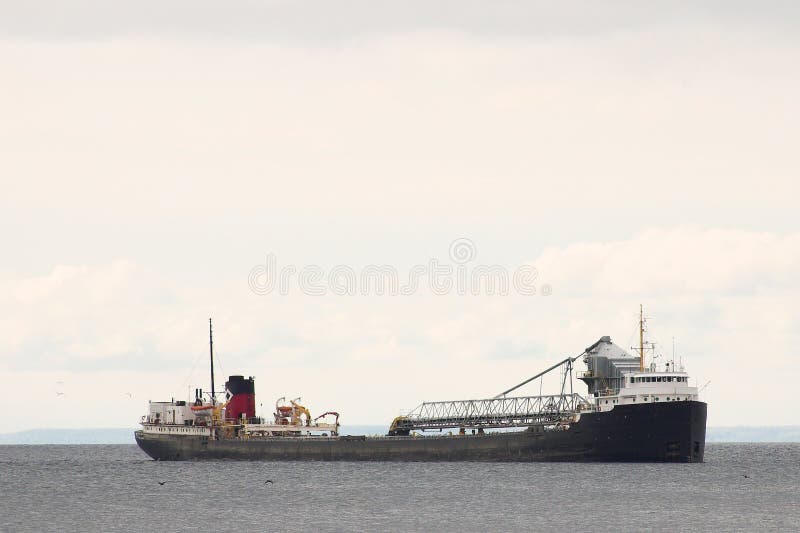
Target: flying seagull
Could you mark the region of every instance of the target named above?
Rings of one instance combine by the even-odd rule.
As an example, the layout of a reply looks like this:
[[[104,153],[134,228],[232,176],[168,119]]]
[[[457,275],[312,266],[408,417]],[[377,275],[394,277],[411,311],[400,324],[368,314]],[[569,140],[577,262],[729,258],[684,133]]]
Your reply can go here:
[[[274,482],[271,480],[267,480],[263,483],[266,485],[267,484],[271,484]]]
[[[162,486],[165,485],[166,481],[158,481],[158,484]]]
[[[749,476],[747,475],[743,475],[743,477],[749,479]]]

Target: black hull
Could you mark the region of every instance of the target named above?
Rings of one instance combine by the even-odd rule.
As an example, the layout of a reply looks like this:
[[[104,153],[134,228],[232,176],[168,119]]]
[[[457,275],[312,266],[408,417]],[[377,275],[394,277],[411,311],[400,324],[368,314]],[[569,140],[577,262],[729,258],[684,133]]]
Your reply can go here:
[[[155,434],[136,431],[136,442],[148,455],[157,460],[211,460],[215,459],[325,461],[561,461],[650,462],[703,462],[707,407],[703,402],[685,401],[616,406],[611,412],[585,414],[567,430],[528,430],[480,435],[424,437],[289,437],[245,440],[235,439],[210,440],[203,437]]]

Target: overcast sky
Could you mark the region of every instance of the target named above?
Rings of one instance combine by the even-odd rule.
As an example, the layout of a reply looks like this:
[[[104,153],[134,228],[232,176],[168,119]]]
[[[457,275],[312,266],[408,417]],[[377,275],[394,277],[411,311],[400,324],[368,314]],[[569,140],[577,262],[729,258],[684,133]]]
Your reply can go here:
[[[3,428],[133,426],[152,400],[182,397],[194,386],[206,387],[207,318],[215,318],[221,374],[255,375],[258,400],[268,408],[277,396],[301,396],[313,412],[338,409],[344,423],[384,423],[423,400],[491,396],[607,335],[627,349],[633,341],[639,302],[651,317],[651,334],[670,357],[674,336],[678,354],[709,402],[709,425],[800,424],[790,406],[800,374],[794,350],[800,343],[800,218],[797,214],[800,18],[797,2],[569,2],[560,4],[523,2],[238,2],[236,9],[215,1],[0,2],[0,376],[12,404]],[[401,274],[434,258],[447,263],[453,239],[471,238],[478,253],[469,264],[534,265],[551,295],[434,295],[423,289],[407,296],[261,295],[251,292],[247,276],[272,253],[280,266],[393,265]]]

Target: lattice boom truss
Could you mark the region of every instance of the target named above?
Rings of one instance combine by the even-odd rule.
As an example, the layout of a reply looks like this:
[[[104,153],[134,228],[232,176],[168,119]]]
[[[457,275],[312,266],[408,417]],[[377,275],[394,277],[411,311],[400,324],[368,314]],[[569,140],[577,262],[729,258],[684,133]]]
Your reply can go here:
[[[505,397],[489,399],[456,401],[426,402],[417,407],[406,417],[397,421],[397,428],[412,430],[458,428],[496,428],[554,424],[577,413],[579,404],[585,401],[578,393],[570,394],[521,397]]]

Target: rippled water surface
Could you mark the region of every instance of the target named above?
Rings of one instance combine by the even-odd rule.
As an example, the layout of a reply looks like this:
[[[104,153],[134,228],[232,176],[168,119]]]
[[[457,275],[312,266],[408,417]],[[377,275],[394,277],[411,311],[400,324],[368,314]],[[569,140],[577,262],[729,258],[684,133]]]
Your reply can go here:
[[[708,444],[705,464],[370,463],[152,462],[134,446],[0,446],[0,531],[355,531],[359,530],[446,531],[605,531],[609,530],[730,531],[798,530],[800,522],[800,444]]]

